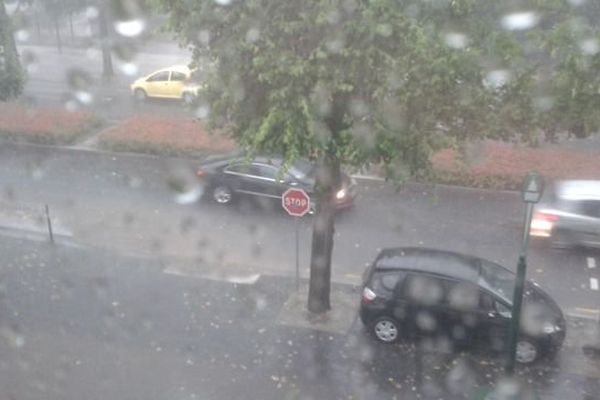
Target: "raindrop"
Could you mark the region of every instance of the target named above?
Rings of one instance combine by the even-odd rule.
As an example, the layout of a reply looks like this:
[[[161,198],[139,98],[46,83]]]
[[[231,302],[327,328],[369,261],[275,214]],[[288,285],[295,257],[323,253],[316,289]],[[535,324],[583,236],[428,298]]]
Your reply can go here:
[[[504,29],[509,30],[524,30],[529,29],[533,27],[538,23],[539,19],[538,15],[533,12],[527,11],[519,12],[506,15],[501,19],[501,24]]]
[[[483,82],[484,85],[489,88],[498,89],[506,85],[511,79],[511,75],[509,71],[505,70],[495,70],[488,73],[484,79]]]
[[[85,71],[81,69],[76,68],[72,68],[67,71],[67,82],[71,90],[75,92],[87,92],[92,83],[92,80],[89,74]]]
[[[459,49],[465,48],[468,43],[468,39],[466,35],[461,33],[455,32],[448,32],[444,37],[444,41],[446,45],[452,48]]]
[[[581,44],[581,49],[584,54],[589,55],[594,55],[598,53],[600,49],[600,47],[597,40],[593,38],[592,38],[584,40]]]
[[[69,100],[65,102],[65,109],[70,112],[76,112],[79,107],[78,103],[74,100]]]
[[[207,106],[209,105],[202,105],[197,108],[195,114],[197,118],[201,119],[205,119],[208,117],[210,110],[211,109]]]
[[[126,75],[133,76],[133,75],[137,75],[139,71],[139,68],[137,64],[131,62],[127,62],[119,65],[119,69]]]
[[[26,69],[29,74],[33,74],[38,71],[37,57],[34,52],[28,51],[23,52],[21,59]]]
[[[534,106],[539,110],[543,112],[548,111],[553,108],[554,102],[554,101],[552,97],[546,96],[544,97],[539,97],[535,99],[534,100]]]
[[[569,3],[573,6],[579,6],[583,5],[586,1],[587,0],[568,0]]]
[[[21,30],[17,30],[14,35],[16,40],[20,42],[25,42],[29,40],[30,36],[30,32],[24,29],[19,29]]]
[[[344,48],[345,44],[344,40],[340,39],[333,39],[326,42],[327,49],[332,53],[339,53]]]
[[[198,38],[199,42],[205,46],[206,46],[209,44],[210,38],[210,32],[207,30],[201,30],[198,34]]]
[[[350,103],[350,110],[353,116],[358,117],[356,118],[361,118],[367,115],[369,111],[369,108],[365,101],[361,99],[353,99]]]
[[[392,35],[393,31],[393,29],[391,25],[389,24],[379,24],[376,28],[376,32],[381,36],[385,37],[389,37]]]
[[[115,22],[114,25],[115,31],[119,34],[126,37],[135,37],[140,35],[144,31],[146,24],[144,20],[140,18],[136,18],[131,20],[119,21]]]
[[[85,11],[85,16],[89,19],[94,19],[98,17],[99,16],[99,12],[97,8],[92,6],[88,7],[87,7]]]
[[[214,0],[217,4],[222,5],[227,5],[231,4],[232,0]]]
[[[255,42],[259,39],[260,35],[260,33],[259,29],[255,28],[252,28],[248,30],[246,34],[246,41],[251,42],[251,43]]]
[[[175,201],[179,204],[190,204],[199,200],[203,193],[203,188],[191,172],[183,169],[179,169],[171,176],[167,180],[167,184],[169,188],[174,194]]]

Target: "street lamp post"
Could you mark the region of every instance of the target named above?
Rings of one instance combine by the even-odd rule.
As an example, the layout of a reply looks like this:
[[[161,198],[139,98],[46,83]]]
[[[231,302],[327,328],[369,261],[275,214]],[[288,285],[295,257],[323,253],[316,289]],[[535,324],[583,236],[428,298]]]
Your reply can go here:
[[[524,286],[526,275],[526,269],[527,265],[526,258],[529,241],[530,226],[531,222],[534,204],[540,201],[544,188],[544,181],[542,176],[536,173],[529,173],[524,181],[521,193],[523,202],[526,204],[523,233],[521,248],[518,260],[515,287],[513,295],[513,305],[509,336],[509,356],[506,371],[509,375],[513,374],[515,366],[517,345],[518,341]]]

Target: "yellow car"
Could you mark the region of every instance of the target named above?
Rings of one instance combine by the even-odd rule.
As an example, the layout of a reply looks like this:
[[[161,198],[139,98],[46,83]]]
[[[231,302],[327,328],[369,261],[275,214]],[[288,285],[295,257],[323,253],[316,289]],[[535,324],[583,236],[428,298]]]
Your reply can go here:
[[[130,85],[131,92],[135,99],[139,101],[143,101],[149,97],[179,99],[188,104],[192,102],[196,98],[201,87],[199,83],[194,81],[194,73],[195,71],[184,65],[177,65],[156,71],[144,77],[138,79]]]

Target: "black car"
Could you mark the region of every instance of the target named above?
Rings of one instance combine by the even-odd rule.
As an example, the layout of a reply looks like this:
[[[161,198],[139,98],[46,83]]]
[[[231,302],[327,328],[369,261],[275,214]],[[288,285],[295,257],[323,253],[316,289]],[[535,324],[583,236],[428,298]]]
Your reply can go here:
[[[447,340],[451,346],[479,346],[499,352],[506,351],[510,326],[515,275],[506,268],[487,260],[448,251],[420,248],[393,248],[383,249],[365,273],[360,310],[361,321],[379,341],[390,343],[402,338],[429,337]],[[532,363],[546,354],[552,354],[562,345],[566,332],[564,316],[555,302],[535,283],[528,281],[526,285],[517,351],[517,361],[524,364]]]
[[[315,184],[315,165],[306,160],[298,160],[286,169],[282,169],[283,161],[280,157],[259,157],[249,161],[244,158],[232,158],[204,164],[197,171],[197,175],[205,182],[205,193],[211,196],[219,204],[229,204],[237,197],[243,195],[255,196],[280,200],[286,190],[293,187],[304,189],[312,198]],[[356,190],[356,181],[343,172],[341,179],[342,183],[336,194],[336,204],[339,209],[352,205]],[[310,203],[314,206],[314,200]]]

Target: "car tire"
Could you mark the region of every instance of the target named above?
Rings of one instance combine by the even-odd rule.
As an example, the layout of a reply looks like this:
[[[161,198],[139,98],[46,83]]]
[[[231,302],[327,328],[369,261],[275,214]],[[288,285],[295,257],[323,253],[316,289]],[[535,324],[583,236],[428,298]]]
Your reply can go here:
[[[188,92],[185,92],[182,94],[182,98],[183,104],[188,106],[192,104],[194,100],[194,96],[192,93]]]
[[[147,94],[145,90],[138,88],[134,90],[134,99],[138,102],[145,102],[147,98]]]
[[[398,322],[395,319],[387,317],[381,317],[374,321],[371,325],[371,332],[377,340],[383,343],[393,343],[398,341],[400,336],[400,330]]]
[[[223,185],[216,185],[212,190],[212,197],[214,201],[220,204],[226,205],[231,203],[233,199],[233,193],[231,189],[227,186]]]
[[[528,338],[521,338],[517,341],[516,352],[516,359],[517,363],[524,365],[530,365],[534,363],[539,360],[541,355],[540,351],[540,347],[532,340]]]

